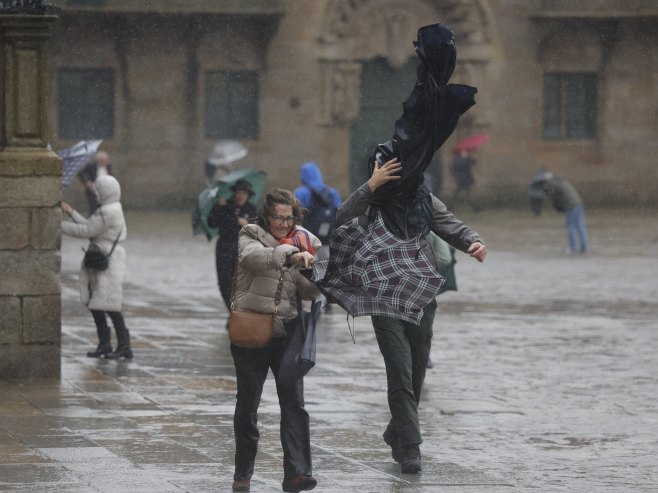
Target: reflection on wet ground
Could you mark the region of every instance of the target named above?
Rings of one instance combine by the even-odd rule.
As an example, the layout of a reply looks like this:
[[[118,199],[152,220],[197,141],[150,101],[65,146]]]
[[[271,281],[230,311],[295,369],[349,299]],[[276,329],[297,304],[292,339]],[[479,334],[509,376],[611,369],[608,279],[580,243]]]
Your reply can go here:
[[[592,248],[588,255],[566,256],[563,218],[556,214],[535,218],[523,212],[494,211],[464,217],[483,235],[491,252],[482,266],[460,253],[457,266],[458,291],[440,295],[432,353],[434,368],[429,369],[421,405],[423,472],[420,476],[401,475],[381,437],[388,416],[384,367],[368,319],[356,319],[353,345],[343,310],[337,309],[321,318],[317,366],[305,380],[307,407],[311,416],[314,469],[322,492],[658,491],[658,415],[656,411],[658,352],[658,216],[636,211],[587,211]],[[232,418],[236,384],[225,329],[226,313],[215,286],[214,245],[190,234],[188,214],[129,214],[128,266],[124,314],[133,335],[135,358],[132,362],[87,359],[83,354],[96,344],[91,317],[78,300],[76,281],[82,242],[64,237],[62,248],[63,311],[62,380],[0,381],[0,491],[53,492],[230,492],[233,464]],[[282,454],[278,436],[279,411],[272,379],[267,381],[260,410],[261,443],[251,490],[255,492],[280,491]]]

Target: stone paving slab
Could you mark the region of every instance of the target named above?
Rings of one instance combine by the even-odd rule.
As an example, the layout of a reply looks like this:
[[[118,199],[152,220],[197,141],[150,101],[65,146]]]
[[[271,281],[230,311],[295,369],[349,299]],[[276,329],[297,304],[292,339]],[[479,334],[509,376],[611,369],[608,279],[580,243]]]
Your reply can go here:
[[[435,367],[429,370],[421,405],[423,473],[418,476],[401,475],[380,435],[388,419],[384,366],[368,319],[354,320],[354,344],[341,309],[322,315],[318,337],[318,364],[305,380],[307,405],[311,417],[314,470],[320,492],[460,492],[573,491],[617,492],[658,491],[658,376],[658,324],[658,216],[630,211],[587,211],[593,250],[587,256],[565,257],[563,217],[547,215],[538,220],[520,212],[492,211],[466,218],[487,240],[491,255],[483,266],[459,255],[456,275],[460,290],[440,296],[432,356]],[[96,344],[93,322],[77,296],[76,275],[82,243],[65,237],[62,247],[63,317],[62,374],[61,380],[0,381],[0,492],[230,492],[233,463],[232,420],[236,383],[225,330],[226,313],[216,291],[213,244],[189,235],[189,215],[136,213],[128,216],[129,229],[125,316],[133,336],[136,358],[131,362],[87,359],[83,354]],[[261,443],[251,490],[255,492],[280,491],[282,454],[278,437],[279,413],[272,377],[266,382],[260,412]]]

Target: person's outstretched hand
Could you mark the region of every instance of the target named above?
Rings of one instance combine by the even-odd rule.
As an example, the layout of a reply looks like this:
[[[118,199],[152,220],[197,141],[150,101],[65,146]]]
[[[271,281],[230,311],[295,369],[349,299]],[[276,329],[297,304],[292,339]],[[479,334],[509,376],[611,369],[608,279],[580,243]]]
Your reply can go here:
[[[373,192],[388,181],[397,180],[401,178],[401,176],[396,174],[402,170],[402,165],[396,157],[387,162],[380,167],[375,159],[373,174],[367,182],[369,189]]]
[[[311,253],[304,251],[305,252],[300,252],[290,255],[290,262],[294,265],[305,268],[309,267],[314,263],[315,259]]]
[[[61,208],[64,213],[69,215],[72,214],[73,210],[73,208],[67,203],[63,201],[61,203]]]
[[[476,259],[480,262],[483,262],[485,259],[487,251],[485,245],[479,242],[474,242],[467,251],[470,255],[470,256]]]

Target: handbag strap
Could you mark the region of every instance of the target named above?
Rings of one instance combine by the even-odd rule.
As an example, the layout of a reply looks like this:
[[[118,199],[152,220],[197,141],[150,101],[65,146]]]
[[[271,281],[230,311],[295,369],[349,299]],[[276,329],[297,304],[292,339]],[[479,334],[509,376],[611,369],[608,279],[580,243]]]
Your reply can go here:
[[[107,256],[110,257],[112,254],[118,242],[123,230],[123,226],[122,226],[119,233],[114,241],[111,249]]]
[[[112,247],[110,251],[107,255],[108,259],[111,256],[118,242],[120,237],[123,230],[123,226],[122,226],[119,233],[113,243]],[[90,245],[94,245],[94,244],[90,239]],[[98,246],[95,247],[98,248]],[[84,247],[83,250],[84,252]]]
[[[239,258],[236,258],[235,266],[232,281],[230,310],[232,311],[236,306],[237,281]],[[284,271],[282,269],[280,274],[274,300],[274,309],[273,314],[278,314],[278,306],[281,300],[281,296],[282,292]]]

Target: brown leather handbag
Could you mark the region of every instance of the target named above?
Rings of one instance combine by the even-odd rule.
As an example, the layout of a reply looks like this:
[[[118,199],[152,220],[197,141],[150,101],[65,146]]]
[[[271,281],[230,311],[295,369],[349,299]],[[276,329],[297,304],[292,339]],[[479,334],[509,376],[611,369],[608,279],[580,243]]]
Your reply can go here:
[[[236,302],[237,283],[238,267],[236,261],[236,266],[232,282],[231,303],[231,311],[229,317],[229,338],[234,345],[245,348],[261,348],[268,344],[272,337],[274,318],[278,311],[278,306],[281,296],[283,281],[283,270],[279,279],[274,301],[274,310],[273,314],[267,314],[238,309]]]

